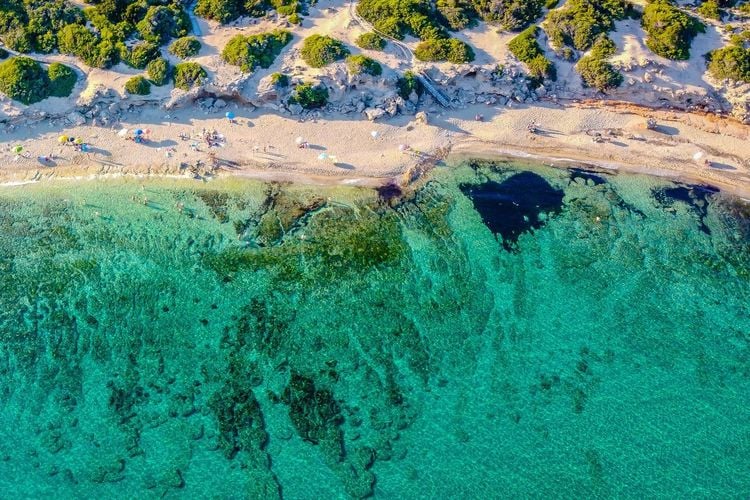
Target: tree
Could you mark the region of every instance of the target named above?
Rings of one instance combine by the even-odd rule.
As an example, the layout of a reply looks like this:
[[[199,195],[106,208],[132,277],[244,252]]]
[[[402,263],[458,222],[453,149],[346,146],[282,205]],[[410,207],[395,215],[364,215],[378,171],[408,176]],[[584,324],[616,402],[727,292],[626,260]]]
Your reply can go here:
[[[199,40],[194,37],[187,36],[179,38],[170,44],[168,51],[172,54],[183,59],[197,55],[201,48],[201,44]]]
[[[138,75],[131,78],[127,81],[125,85],[125,89],[129,94],[142,95],[146,95],[150,94],[150,88],[151,86],[148,80],[142,76]]]

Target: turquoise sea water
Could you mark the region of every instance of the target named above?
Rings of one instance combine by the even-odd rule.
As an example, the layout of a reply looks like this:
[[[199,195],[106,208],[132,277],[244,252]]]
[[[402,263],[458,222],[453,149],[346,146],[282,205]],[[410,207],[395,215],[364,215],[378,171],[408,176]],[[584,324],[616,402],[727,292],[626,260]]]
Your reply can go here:
[[[476,163],[439,169],[426,184],[400,201],[392,190],[301,187],[224,180],[203,184],[178,181],[64,183],[0,189],[0,498],[358,498],[748,498],[750,486],[750,210],[720,193],[652,178],[505,164]]]

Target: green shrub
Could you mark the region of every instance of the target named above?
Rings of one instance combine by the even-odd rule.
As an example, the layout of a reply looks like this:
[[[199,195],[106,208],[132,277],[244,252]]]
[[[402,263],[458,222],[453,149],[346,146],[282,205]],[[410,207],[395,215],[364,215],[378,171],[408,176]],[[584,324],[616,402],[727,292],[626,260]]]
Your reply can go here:
[[[274,86],[278,88],[288,87],[289,83],[289,79],[288,76],[282,73],[276,72],[271,75],[271,81]]]
[[[342,59],[348,55],[349,51],[342,42],[333,38],[323,35],[314,34],[305,39],[301,51],[302,58],[310,67],[317,68],[323,67],[331,63]]]
[[[612,88],[618,87],[623,82],[623,76],[608,62],[604,59],[598,58],[591,56],[587,56],[580,59],[576,66],[576,68],[580,74],[585,86],[595,88],[603,92]]]
[[[346,64],[349,72],[353,75],[367,74],[373,76],[378,76],[382,74],[382,67],[378,62],[366,56],[360,54],[358,55],[351,55],[346,58]]]
[[[716,20],[721,20],[722,15],[719,4],[714,0],[707,0],[700,5],[697,9],[698,13],[705,17]]]
[[[535,26],[531,26],[512,39],[509,43],[508,47],[511,53],[518,59],[526,64],[528,68],[530,76],[535,79],[540,80],[546,78],[555,79],[556,75],[555,65],[547,58],[536,40],[539,28]]]
[[[419,0],[360,0],[357,4],[357,13],[365,19],[373,24],[376,30],[398,39],[402,39],[407,33],[424,40],[436,38],[446,38],[447,34],[444,27],[439,24],[439,20],[430,9],[429,3]]]
[[[447,61],[456,64],[471,62],[474,58],[474,53],[470,46],[458,39],[451,38],[449,39],[431,39],[420,42],[414,50],[414,54],[417,59],[424,61]]]
[[[84,27],[79,25],[66,25],[58,35],[58,45],[60,53],[74,55],[90,66],[101,68],[107,68],[117,63],[120,59],[122,53],[127,54],[127,51],[122,43],[115,42],[111,39],[103,39],[98,36]]]
[[[320,108],[326,105],[329,96],[327,88],[322,85],[314,85],[310,83],[300,83],[295,88],[293,94],[290,99],[290,103],[296,103],[306,109]]]
[[[4,0],[0,5],[0,32],[6,45],[11,48],[20,52],[34,52],[48,53],[54,51],[57,47],[57,34],[66,24],[84,24],[84,16],[80,9],[63,0],[32,1]]]
[[[68,97],[71,93],[77,81],[77,76],[74,70],[67,66],[60,63],[54,62],[48,68],[47,73],[49,80],[49,95],[57,97]]]
[[[159,86],[166,84],[170,77],[171,69],[169,63],[166,59],[160,57],[151,61],[147,64],[146,69],[149,78],[154,85]]]
[[[201,48],[201,44],[199,40],[194,37],[188,36],[186,37],[179,38],[171,43],[168,50],[171,54],[183,59],[197,55]]]
[[[397,85],[398,87],[398,93],[403,99],[407,100],[413,91],[418,95],[421,95],[423,91],[422,85],[416,75],[410,71],[406,71],[402,77],[398,79]]]
[[[386,40],[376,33],[372,32],[368,32],[362,34],[357,38],[355,42],[357,46],[363,49],[381,51],[385,48],[386,44]]]
[[[185,36],[188,32],[189,21],[181,10],[160,5],[150,6],[143,19],[136,24],[136,29],[143,39],[154,44],[161,45],[173,37],[180,37]]]
[[[174,83],[176,88],[179,88],[187,91],[196,86],[201,85],[207,76],[205,69],[197,63],[189,62],[185,62],[176,65],[174,69]]]
[[[750,83],[750,49],[737,45],[731,45],[710,53],[709,71],[712,76],[718,79],[727,79]]]
[[[150,89],[151,85],[147,79],[139,75],[131,78],[127,81],[125,85],[125,89],[129,94],[142,95],[146,95],[150,94]]]
[[[298,13],[294,13],[289,16],[288,21],[292,24],[300,25],[302,22],[302,18]]]
[[[21,56],[8,59],[0,64],[0,91],[12,99],[28,105],[41,101],[49,96],[49,76],[39,63],[28,57]]]
[[[222,52],[222,57],[225,62],[238,66],[245,72],[251,72],[257,67],[268,68],[286,45],[291,41],[292,37],[290,32],[283,30],[275,30],[268,33],[247,36],[243,35],[237,35],[230,39]]]
[[[452,31],[456,31],[464,29],[474,24],[477,16],[477,14],[468,0],[437,0],[436,5],[437,10],[440,17],[441,24],[445,26]]]
[[[221,23],[226,23],[239,17],[245,13],[245,9],[241,0],[198,0],[194,13],[206,18],[215,20]]]
[[[670,59],[679,60],[689,59],[690,55],[689,51],[692,40],[700,32],[705,31],[705,26],[694,18],[684,13],[673,4],[671,0],[654,0],[646,5],[642,19],[642,25],[648,36],[645,42],[649,49],[659,55]]]
[[[589,50],[599,34],[606,33],[614,29],[614,21],[623,19],[632,12],[632,7],[624,0],[568,0],[563,8],[550,13],[545,23],[545,30],[553,46],[559,49],[566,45],[579,50]]]
[[[140,42],[134,46],[131,50],[129,50],[123,60],[127,65],[137,69],[144,69],[150,61],[154,60],[160,56],[160,51],[158,46],[152,43],[146,42]]]
[[[536,20],[541,14],[546,1],[544,0],[472,0],[472,4],[482,19],[489,22],[495,22],[500,23],[503,28],[509,30],[519,30],[525,28]]]

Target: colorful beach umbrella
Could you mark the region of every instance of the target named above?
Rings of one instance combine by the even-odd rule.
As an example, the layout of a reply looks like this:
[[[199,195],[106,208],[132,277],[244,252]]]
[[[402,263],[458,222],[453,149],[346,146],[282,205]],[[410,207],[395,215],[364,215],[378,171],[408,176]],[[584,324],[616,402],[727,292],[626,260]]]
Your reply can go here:
[[[139,136],[143,134],[143,130],[139,129],[136,129],[134,132],[135,135]]]
[[[74,143],[78,145],[84,144],[82,138],[78,137],[79,138],[75,138]]]
[[[67,142],[68,140],[68,136],[66,135],[62,135],[58,137],[58,143],[63,144]]]
[[[19,145],[16,145],[13,150],[14,152],[14,153],[18,154],[22,152],[24,150],[23,146]]]
[[[328,154],[324,152],[325,153],[320,153],[318,157],[318,160],[322,160],[320,161],[326,160],[330,157],[329,156]]]
[[[230,120],[234,120],[235,118],[235,113],[231,111],[229,111],[225,113],[225,117]]]

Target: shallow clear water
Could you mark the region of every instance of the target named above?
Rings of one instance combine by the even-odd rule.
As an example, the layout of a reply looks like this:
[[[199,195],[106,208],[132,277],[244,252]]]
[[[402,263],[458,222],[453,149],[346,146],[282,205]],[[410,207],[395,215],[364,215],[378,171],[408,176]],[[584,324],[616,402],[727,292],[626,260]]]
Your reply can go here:
[[[373,494],[378,498],[543,497],[746,497],[750,492],[750,234],[747,208],[719,194],[651,178],[500,164],[470,164],[436,171],[430,181],[404,201],[384,201],[368,190],[280,186],[234,181],[200,184],[167,181],[60,184],[0,190],[0,497],[30,497],[347,498]]]

